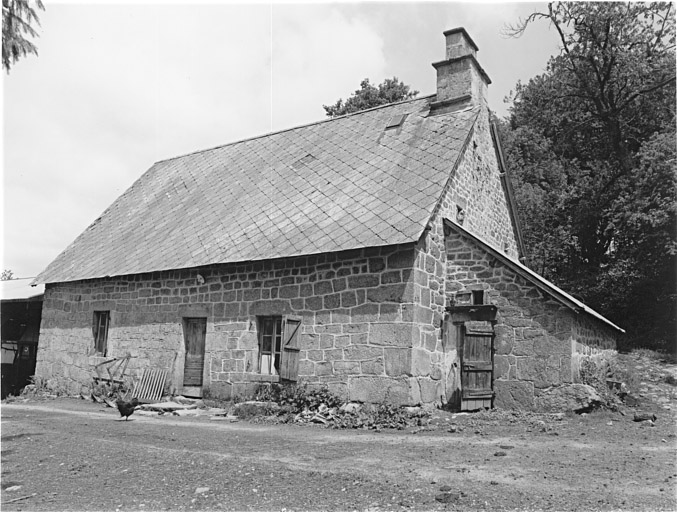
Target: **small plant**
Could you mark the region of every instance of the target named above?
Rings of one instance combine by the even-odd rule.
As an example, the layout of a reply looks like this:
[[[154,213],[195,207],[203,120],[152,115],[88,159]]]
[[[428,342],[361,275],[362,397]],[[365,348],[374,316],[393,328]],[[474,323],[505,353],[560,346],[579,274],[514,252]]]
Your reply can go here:
[[[102,381],[100,382],[94,382],[91,387],[91,394],[98,397],[112,399],[122,399],[126,398],[131,390],[128,385],[119,383]]]
[[[615,410],[620,402],[619,395],[626,392],[625,390],[630,382],[634,383],[637,380],[632,371],[623,369],[615,358],[610,358],[597,361],[591,359],[585,359],[581,361],[579,372],[581,383],[589,385],[595,389],[603,400],[603,407],[608,409]],[[617,383],[626,383],[625,389],[621,386],[610,386],[610,384]]]
[[[68,396],[67,388],[63,383],[52,380],[48,380],[42,377],[34,375],[29,378],[30,383],[21,390],[21,396],[41,397]]]
[[[255,394],[254,399],[258,401],[267,401],[274,402],[283,407],[286,411],[296,413],[306,410],[315,411],[323,404],[328,408],[340,407],[343,402],[339,397],[330,392],[326,385],[319,388],[309,388],[307,383],[297,384],[279,384],[275,383],[270,385],[263,385],[258,388]]]
[[[343,409],[344,401],[329,390],[328,386],[310,387],[307,383],[293,384],[282,384],[274,383],[259,386],[254,394],[254,400],[261,402],[270,402],[277,405],[262,408],[260,404],[246,404],[238,407],[238,417],[258,423],[279,423],[296,422],[322,424],[327,427],[335,428],[372,429],[377,431],[384,428],[403,429],[407,427],[425,425],[429,416],[428,412],[420,411],[411,415],[405,408],[390,403],[387,396],[382,403],[375,405],[364,405],[355,409]]]

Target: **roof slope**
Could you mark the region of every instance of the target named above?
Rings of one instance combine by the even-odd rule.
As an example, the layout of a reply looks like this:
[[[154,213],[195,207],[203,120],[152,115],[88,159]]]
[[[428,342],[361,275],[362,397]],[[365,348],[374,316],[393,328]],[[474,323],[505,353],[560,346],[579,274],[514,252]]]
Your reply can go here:
[[[419,238],[473,127],[479,112],[478,108],[428,117],[431,96],[398,103],[238,142],[156,163],[146,172],[36,278],[36,283],[60,282],[241,261],[258,260],[410,242]],[[392,117],[408,114],[400,127],[384,129]]]

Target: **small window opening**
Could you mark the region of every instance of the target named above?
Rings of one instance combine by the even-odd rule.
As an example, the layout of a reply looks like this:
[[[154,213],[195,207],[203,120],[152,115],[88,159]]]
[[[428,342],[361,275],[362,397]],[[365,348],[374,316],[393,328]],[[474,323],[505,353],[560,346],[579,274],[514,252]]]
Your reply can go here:
[[[473,290],[472,293],[472,301],[473,305],[480,305],[484,304],[484,290]]]
[[[107,337],[110,320],[110,311],[95,311],[94,314],[93,330],[94,340],[94,345],[96,353],[106,356],[107,352]]]
[[[308,154],[303,157],[299,159],[292,164],[292,168],[297,169],[301,168],[302,166],[306,166],[308,165],[315,160],[316,160],[316,157],[311,154]]]
[[[457,212],[456,219],[458,224],[461,225],[463,224],[465,217],[465,211],[462,207],[458,206],[457,207]]]

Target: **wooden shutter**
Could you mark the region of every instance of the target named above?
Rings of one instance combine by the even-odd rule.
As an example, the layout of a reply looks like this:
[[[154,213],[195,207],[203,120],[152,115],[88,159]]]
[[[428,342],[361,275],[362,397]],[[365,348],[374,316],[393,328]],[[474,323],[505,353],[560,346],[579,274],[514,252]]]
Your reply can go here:
[[[298,344],[302,319],[298,317],[285,316],[283,320],[283,338],[280,371],[280,378],[285,380],[296,381],[298,378],[299,354],[300,350]]]
[[[107,349],[107,337],[110,315],[109,311],[94,311],[94,325],[93,332],[94,330],[95,351],[106,357]]]

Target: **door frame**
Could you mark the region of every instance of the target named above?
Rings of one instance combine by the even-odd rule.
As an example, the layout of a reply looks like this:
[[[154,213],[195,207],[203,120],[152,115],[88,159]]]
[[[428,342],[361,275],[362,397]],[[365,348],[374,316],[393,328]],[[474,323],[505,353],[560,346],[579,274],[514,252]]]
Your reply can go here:
[[[185,396],[192,396],[201,397],[204,384],[204,375],[206,355],[206,343],[207,317],[195,315],[197,316],[188,316],[182,317],[183,345],[184,352],[183,359],[183,366],[181,374],[181,382],[182,394]],[[188,355],[187,336],[189,323],[196,320],[203,323],[202,350],[202,367],[200,375],[200,384],[198,385],[192,383],[187,386],[185,382],[186,372],[186,359]]]
[[[469,330],[464,323],[460,328],[461,334],[460,352],[461,374],[461,411],[468,411],[482,409],[489,409],[493,408],[494,391],[494,346],[495,334],[492,326],[490,331],[485,331]],[[489,356],[489,360],[474,360],[466,359],[466,338],[471,337],[490,338]],[[466,387],[469,375],[489,372],[489,387],[483,389],[482,393],[475,392],[475,393],[470,392],[475,388]]]
[[[487,322],[490,326],[492,336],[491,357],[491,387],[493,391],[494,377],[495,327],[498,308],[491,304],[483,304],[479,305],[449,305],[444,309],[448,314],[448,338],[455,341],[457,355],[453,367],[458,364],[459,368],[450,372],[458,381],[458,388],[453,392],[453,396],[446,398],[452,400],[447,404],[455,410],[475,410],[468,409],[468,405],[476,405],[465,403],[462,386],[463,372],[462,364],[464,360],[463,355],[466,327],[466,322]],[[488,407],[493,407],[493,397]]]

